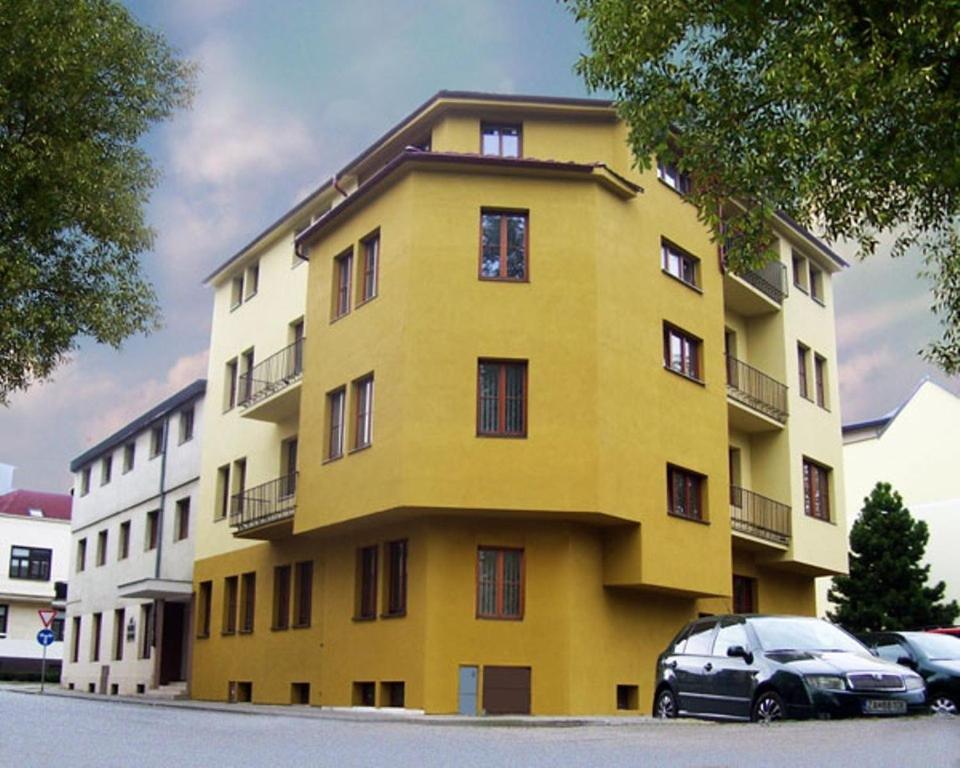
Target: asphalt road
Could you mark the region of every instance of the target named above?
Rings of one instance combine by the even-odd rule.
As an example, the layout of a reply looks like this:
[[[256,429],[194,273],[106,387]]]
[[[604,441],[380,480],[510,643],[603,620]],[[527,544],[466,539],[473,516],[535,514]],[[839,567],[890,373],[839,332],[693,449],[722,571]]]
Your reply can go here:
[[[640,721],[627,724],[550,727],[447,726],[419,724],[414,719],[394,723],[181,709],[0,691],[0,766],[56,766],[118,768],[201,766],[205,768],[320,766],[460,767],[535,766],[643,766],[694,766],[716,768],[723,766],[803,766],[960,768],[960,718],[932,717],[902,719],[787,723],[767,725]]]

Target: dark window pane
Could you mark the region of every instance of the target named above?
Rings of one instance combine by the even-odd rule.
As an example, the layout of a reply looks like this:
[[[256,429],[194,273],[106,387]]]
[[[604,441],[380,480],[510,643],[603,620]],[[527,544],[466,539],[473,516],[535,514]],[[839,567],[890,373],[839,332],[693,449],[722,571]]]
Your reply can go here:
[[[482,214],[482,252],[481,273],[482,277],[498,277],[500,273],[500,246],[501,216],[497,214]]]
[[[506,219],[507,231],[507,277],[515,279],[525,279],[525,272],[526,229],[527,221],[525,216],[511,216]]]

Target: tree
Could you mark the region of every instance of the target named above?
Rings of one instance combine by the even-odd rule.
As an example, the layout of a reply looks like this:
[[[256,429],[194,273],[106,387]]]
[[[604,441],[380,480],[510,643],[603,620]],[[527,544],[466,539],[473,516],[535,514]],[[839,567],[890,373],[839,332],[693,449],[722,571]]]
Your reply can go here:
[[[854,632],[906,629],[951,625],[960,613],[956,600],[943,605],[945,585],[942,581],[933,586],[927,586],[929,565],[920,565],[929,536],[926,522],[914,520],[899,494],[887,483],[879,482],[865,500],[860,518],[853,524],[850,535],[849,576],[835,576],[828,597],[837,607],[827,618]]]
[[[142,273],[138,257],[152,245],[152,231],[145,225],[143,206],[158,175],[138,141],[154,122],[165,119],[191,99],[193,66],[178,59],[161,36],[140,26],[122,6],[111,0],[0,0],[0,403],[5,403],[10,393],[49,376],[83,334],[116,347],[131,334],[152,330],[160,320],[155,294]]]
[[[692,174],[696,182],[688,197],[725,251],[727,266],[735,272],[758,268],[771,258],[771,220],[778,210],[832,240],[845,236],[858,242],[860,258],[875,252],[880,233],[895,234],[894,256],[914,246],[924,249],[926,274],[933,279],[933,307],[941,321],[942,337],[929,345],[924,354],[951,375],[960,369],[960,3],[928,0],[888,3],[865,0],[729,0],[678,2],[674,0],[563,0],[585,26],[591,50],[576,66],[590,88],[611,91],[630,130],[630,142],[639,166],[649,168],[654,155]]]

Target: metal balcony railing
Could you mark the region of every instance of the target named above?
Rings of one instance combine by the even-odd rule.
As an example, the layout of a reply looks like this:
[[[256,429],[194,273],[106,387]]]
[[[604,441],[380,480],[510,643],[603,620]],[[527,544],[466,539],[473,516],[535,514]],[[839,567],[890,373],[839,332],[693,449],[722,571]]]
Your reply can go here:
[[[297,473],[292,473],[244,490],[231,497],[230,524],[238,532],[293,517],[296,505]]]
[[[735,357],[726,355],[728,394],[734,399],[782,423],[786,423],[788,413],[787,386]]]
[[[788,284],[785,265],[778,261],[772,261],[761,269],[738,274],[740,278],[761,292],[776,303],[781,305],[788,292]]]
[[[303,371],[303,362],[304,338],[300,338],[277,353],[267,358],[239,377],[239,406],[248,407],[281,390],[300,379]]]
[[[733,529],[781,544],[788,545],[791,535],[791,507],[745,489],[731,485],[730,490],[731,524]]]

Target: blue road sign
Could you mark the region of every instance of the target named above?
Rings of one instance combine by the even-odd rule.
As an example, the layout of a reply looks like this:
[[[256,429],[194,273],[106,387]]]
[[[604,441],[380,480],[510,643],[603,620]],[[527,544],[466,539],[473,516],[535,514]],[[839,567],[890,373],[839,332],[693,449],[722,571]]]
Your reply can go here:
[[[54,642],[55,638],[54,632],[50,628],[40,629],[37,635],[37,642],[42,646],[49,646]]]

